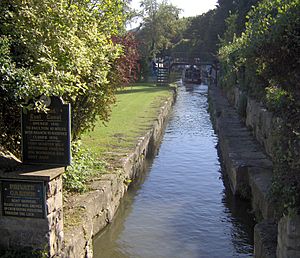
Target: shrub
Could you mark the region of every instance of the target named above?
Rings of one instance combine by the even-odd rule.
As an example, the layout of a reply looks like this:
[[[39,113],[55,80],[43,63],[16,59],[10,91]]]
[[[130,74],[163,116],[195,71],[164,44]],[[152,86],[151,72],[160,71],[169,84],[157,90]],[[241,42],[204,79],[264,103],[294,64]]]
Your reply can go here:
[[[88,190],[88,181],[94,176],[100,173],[104,173],[105,169],[104,163],[96,159],[92,153],[86,148],[82,147],[80,140],[72,143],[72,154],[73,152],[72,162],[71,166],[68,166],[63,176],[63,183],[64,189],[68,192],[77,192],[81,193]]]
[[[239,83],[244,84],[247,90],[254,93],[259,91],[262,95],[256,94],[260,97],[265,94],[265,87],[275,83],[278,87],[288,91],[294,96],[299,95],[299,73],[300,57],[299,53],[300,45],[300,32],[299,28],[300,20],[300,8],[299,0],[282,1],[274,0],[262,0],[257,7],[252,9],[249,13],[246,25],[246,29],[240,37],[234,37],[232,42],[223,45],[219,52],[220,58],[223,65],[227,69],[224,72],[223,80],[226,84],[226,78],[233,74],[240,78],[239,73],[245,73],[250,72],[250,77],[255,78],[256,83],[239,81]],[[255,87],[260,87],[260,89],[255,89]],[[229,80],[227,84],[231,84]]]

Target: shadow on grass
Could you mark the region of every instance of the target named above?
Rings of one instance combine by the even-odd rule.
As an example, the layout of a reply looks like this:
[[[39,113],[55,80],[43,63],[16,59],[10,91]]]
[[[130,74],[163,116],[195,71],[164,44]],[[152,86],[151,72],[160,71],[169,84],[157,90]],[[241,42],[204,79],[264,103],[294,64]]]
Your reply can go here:
[[[134,85],[131,87],[132,86],[127,86],[126,89],[121,89],[116,93],[119,94],[124,94],[135,93],[139,93],[143,92],[148,93],[158,92],[164,90],[169,89],[169,86],[156,86],[152,84],[137,84],[139,85]]]

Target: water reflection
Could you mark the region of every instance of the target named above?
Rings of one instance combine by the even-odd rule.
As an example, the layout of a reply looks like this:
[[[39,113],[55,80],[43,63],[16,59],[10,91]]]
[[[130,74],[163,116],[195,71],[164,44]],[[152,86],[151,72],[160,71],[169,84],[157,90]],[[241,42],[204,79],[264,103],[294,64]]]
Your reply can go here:
[[[185,87],[180,88],[177,100],[164,136],[159,153],[149,167],[147,171],[130,190],[121,205],[115,220],[105,231],[98,235],[94,242],[94,256],[100,258],[123,257],[164,258],[188,257],[192,258],[209,257],[252,257],[253,247],[253,221],[248,212],[249,205],[234,198],[224,185],[220,172],[221,168],[216,148],[217,138],[213,131],[207,111],[207,85],[190,85],[189,88]]]

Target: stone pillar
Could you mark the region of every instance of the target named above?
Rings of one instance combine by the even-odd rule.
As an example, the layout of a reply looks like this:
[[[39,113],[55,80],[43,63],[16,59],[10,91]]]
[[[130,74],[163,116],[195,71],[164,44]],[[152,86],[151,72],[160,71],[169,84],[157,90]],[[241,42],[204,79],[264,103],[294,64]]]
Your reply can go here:
[[[27,247],[40,250],[47,253],[49,257],[60,256],[63,240],[63,216],[62,181],[62,174],[65,168],[55,168],[31,166],[21,166],[12,172],[0,171],[0,230],[1,234],[0,243],[0,248],[5,249],[20,249]]]
[[[281,219],[278,224],[278,237],[277,254],[277,258],[293,258],[300,257],[300,215],[296,215],[298,216],[294,216],[290,217],[288,216],[281,218]]]

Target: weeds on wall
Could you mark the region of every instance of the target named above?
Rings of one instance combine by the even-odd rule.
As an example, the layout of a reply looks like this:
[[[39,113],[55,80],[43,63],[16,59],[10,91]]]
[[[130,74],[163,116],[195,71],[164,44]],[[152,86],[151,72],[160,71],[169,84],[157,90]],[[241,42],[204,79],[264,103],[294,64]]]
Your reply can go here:
[[[67,167],[65,172],[63,175],[63,183],[64,189],[68,192],[77,192],[81,193],[88,190],[88,183],[90,179],[98,174],[105,173],[105,166],[104,162],[96,159],[89,149],[83,147],[80,141],[76,141],[72,143],[72,161],[71,166]]]

